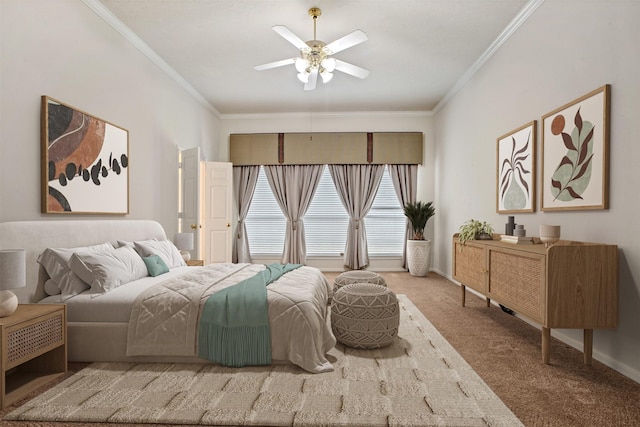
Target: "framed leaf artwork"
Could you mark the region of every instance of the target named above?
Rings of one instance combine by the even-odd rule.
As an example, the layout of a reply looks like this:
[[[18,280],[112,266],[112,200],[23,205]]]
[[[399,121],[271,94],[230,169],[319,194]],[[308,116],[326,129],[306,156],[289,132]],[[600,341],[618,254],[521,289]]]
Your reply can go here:
[[[609,165],[609,130],[610,86],[605,85],[549,113],[542,117],[542,207],[542,211],[608,209]]]
[[[43,213],[62,214],[127,214],[129,210],[129,198],[128,194],[129,176],[128,131],[47,96],[42,96],[41,139],[41,209]]]
[[[497,173],[496,200],[498,213],[534,212],[536,205],[535,197],[536,193],[536,137],[537,121],[534,120],[502,136],[497,139]]]

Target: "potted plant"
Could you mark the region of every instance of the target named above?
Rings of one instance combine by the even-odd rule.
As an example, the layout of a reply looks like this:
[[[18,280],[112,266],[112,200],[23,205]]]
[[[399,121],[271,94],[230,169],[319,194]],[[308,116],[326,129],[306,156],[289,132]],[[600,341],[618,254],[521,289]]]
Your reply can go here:
[[[407,264],[410,274],[414,276],[424,276],[428,274],[429,269],[431,246],[431,241],[424,238],[424,230],[428,221],[435,213],[435,209],[432,202],[426,202],[416,201],[418,202],[406,204],[403,209],[405,215],[409,220],[413,234],[412,238],[407,240]]]
[[[491,225],[486,222],[482,222],[477,220],[470,219],[461,226],[459,230],[458,239],[463,246],[467,240],[491,240],[493,237],[493,229]]]

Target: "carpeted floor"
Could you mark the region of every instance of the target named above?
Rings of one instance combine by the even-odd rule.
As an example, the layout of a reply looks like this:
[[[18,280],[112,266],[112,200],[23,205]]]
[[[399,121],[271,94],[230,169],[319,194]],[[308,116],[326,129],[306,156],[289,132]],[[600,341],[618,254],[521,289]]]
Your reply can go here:
[[[417,309],[405,295],[398,295],[400,310],[400,325],[397,337],[391,345],[378,349],[364,350],[338,345],[329,354],[335,369],[331,373],[312,374],[294,366],[250,367],[235,369],[209,364],[170,364],[96,363],[91,365],[7,415],[7,419],[72,422],[152,423],[174,423],[216,425],[295,426],[416,426],[518,426],[522,424]]]
[[[383,273],[390,289],[399,294],[406,294],[420,311],[425,315],[444,337],[527,427],[542,426],[548,427],[587,426],[640,426],[640,385],[594,360],[592,367],[583,365],[581,352],[552,338],[551,365],[542,365],[540,353],[540,331],[525,322],[502,311],[496,307],[487,308],[483,299],[467,292],[467,307],[460,306],[460,287],[433,272],[426,277],[414,277],[402,272]],[[4,421],[0,425],[10,427],[60,427],[63,423]],[[44,391],[38,390],[0,413],[1,417]],[[71,363],[69,376],[87,366],[87,364]],[[97,427],[97,424],[75,423],[74,427]],[[332,281],[338,273],[325,273]]]
[[[583,353],[553,338],[550,365],[543,364],[541,360],[541,340],[540,331],[519,318],[507,314],[495,306],[487,309],[485,300],[467,292],[466,307],[460,305],[460,288],[445,278],[434,273],[429,273],[428,277],[419,278],[402,273],[383,273],[389,286],[394,292],[406,294],[447,340],[455,348],[526,426],[564,427],[571,426],[640,426],[640,385],[595,360],[592,366],[583,365]],[[336,275],[327,273],[327,277],[332,278]],[[597,343],[597,332],[593,339]]]

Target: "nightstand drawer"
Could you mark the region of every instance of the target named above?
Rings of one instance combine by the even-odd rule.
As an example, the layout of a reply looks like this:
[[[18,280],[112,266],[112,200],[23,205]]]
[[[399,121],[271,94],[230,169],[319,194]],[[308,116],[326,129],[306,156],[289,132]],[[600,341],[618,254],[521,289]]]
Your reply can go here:
[[[7,370],[48,351],[59,346],[64,344],[64,325],[63,312],[60,313],[53,316],[45,316],[35,319],[27,324],[21,324],[7,329]]]

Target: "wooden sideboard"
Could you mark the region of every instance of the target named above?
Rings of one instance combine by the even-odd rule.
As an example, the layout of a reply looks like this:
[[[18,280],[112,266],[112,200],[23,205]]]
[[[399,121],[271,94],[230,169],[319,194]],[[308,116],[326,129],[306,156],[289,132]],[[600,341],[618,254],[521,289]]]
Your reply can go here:
[[[618,315],[617,246],[611,245],[569,241],[559,241],[547,247],[536,239],[536,243],[527,245],[501,242],[498,234],[491,240],[475,240],[460,244],[456,233],[453,237],[453,278],[461,283],[463,307],[465,303],[466,286],[485,296],[488,308],[492,299],[542,326],[542,360],[547,365],[550,359],[550,328],[584,329],[584,364],[592,364],[593,328],[616,328]]]

